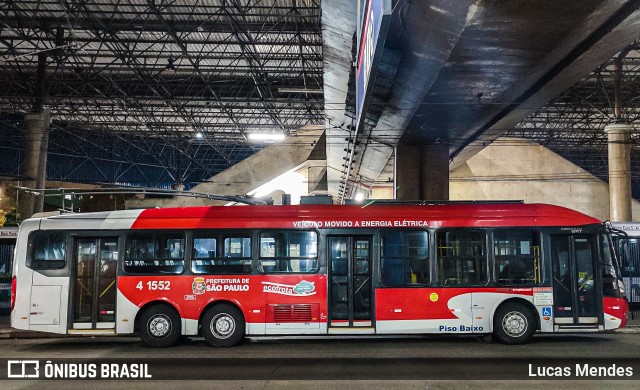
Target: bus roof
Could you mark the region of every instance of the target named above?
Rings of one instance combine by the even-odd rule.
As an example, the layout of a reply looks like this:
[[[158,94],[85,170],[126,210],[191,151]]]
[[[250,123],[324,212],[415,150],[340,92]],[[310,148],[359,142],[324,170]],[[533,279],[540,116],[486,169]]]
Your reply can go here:
[[[211,229],[296,228],[368,228],[389,227],[394,228],[457,227],[580,226],[601,223],[598,219],[563,207],[544,204],[492,203],[482,204],[407,205],[383,204],[364,206],[356,205],[218,206],[163,208],[63,215],[41,219],[41,229]]]
[[[584,214],[562,207],[544,204],[493,203],[489,204],[410,205],[395,205],[391,204],[362,206],[358,205],[306,205],[284,206],[220,206],[148,209],[141,212],[132,225],[132,229],[209,228],[305,228],[376,227],[486,227],[509,226],[578,226],[601,223],[600,221]]]

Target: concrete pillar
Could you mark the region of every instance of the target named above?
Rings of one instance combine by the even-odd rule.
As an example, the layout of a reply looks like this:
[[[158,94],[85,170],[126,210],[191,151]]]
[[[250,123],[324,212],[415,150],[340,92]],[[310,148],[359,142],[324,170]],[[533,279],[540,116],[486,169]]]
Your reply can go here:
[[[421,199],[421,183],[422,155],[422,148],[413,146],[398,146],[396,154],[396,199],[401,200],[417,200]]]
[[[427,145],[425,146],[398,146],[396,158],[396,199],[401,200],[449,200],[449,151],[448,145]]]
[[[318,160],[323,156],[312,155],[318,144],[320,138],[324,132],[324,126],[308,126],[297,131],[295,135],[287,138],[286,142],[268,146],[244,160],[214,176],[206,182],[192,187],[189,191],[194,192],[227,195],[246,194],[290,171],[299,167],[308,160]],[[216,201],[200,198],[181,197],[170,199],[154,199],[150,201],[129,199],[126,203],[126,208],[161,207],[175,207],[205,205],[222,205],[229,202],[221,201]],[[321,151],[325,151],[327,147],[321,147]]]
[[[48,113],[29,113],[25,115],[26,137],[24,169],[23,174],[27,179],[24,184],[25,187],[43,189],[45,186],[48,143],[49,138],[48,127]],[[34,213],[43,212],[44,198],[44,192],[38,194],[30,193],[25,193],[20,206],[20,214],[22,219],[30,218]]]
[[[609,176],[610,210],[610,221],[632,221],[631,202],[631,175],[630,152],[630,134],[633,128],[630,124],[619,123],[621,124],[612,124],[605,127],[605,131],[608,137],[608,154]]]

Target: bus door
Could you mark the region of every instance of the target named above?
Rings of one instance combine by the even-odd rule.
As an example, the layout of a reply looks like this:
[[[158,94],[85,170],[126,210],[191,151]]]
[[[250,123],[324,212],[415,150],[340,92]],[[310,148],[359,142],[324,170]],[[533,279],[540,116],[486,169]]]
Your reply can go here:
[[[329,292],[329,327],[372,327],[372,293],[371,270],[372,236],[335,236],[329,238],[329,257],[330,261],[329,272],[330,287]]]
[[[115,329],[116,276],[118,253],[118,237],[100,237],[98,238],[77,238],[75,244],[75,281],[73,285],[74,290],[71,307],[73,307],[72,329]]]
[[[599,304],[597,283],[599,280],[595,272],[597,255],[597,237],[593,235],[551,235],[551,244],[553,275],[554,307],[554,323],[565,328],[572,326],[579,327],[597,327],[599,323]]]

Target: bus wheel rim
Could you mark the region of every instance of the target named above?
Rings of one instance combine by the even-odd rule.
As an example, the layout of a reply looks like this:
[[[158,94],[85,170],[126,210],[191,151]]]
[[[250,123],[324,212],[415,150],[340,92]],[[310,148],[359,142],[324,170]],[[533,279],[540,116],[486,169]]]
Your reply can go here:
[[[152,336],[159,338],[165,337],[167,335],[171,332],[171,320],[167,316],[163,315],[156,315],[151,318],[148,323],[148,329]]]
[[[504,331],[510,336],[514,337],[518,337],[522,335],[526,332],[528,326],[526,316],[522,313],[517,311],[513,311],[506,314],[503,319],[502,323]]]
[[[210,324],[210,328],[211,332],[216,338],[221,339],[225,339],[229,337],[234,334],[236,327],[235,321],[233,317],[226,313],[220,313],[213,317]]]

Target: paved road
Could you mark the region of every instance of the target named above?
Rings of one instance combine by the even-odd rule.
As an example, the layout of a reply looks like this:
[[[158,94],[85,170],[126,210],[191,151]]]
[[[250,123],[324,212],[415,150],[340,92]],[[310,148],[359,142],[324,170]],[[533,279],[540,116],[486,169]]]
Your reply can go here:
[[[549,377],[528,379],[522,373],[530,363],[536,373],[538,367],[574,367],[576,362],[599,366],[634,367],[634,378],[640,378],[640,334],[601,334],[597,335],[565,335],[537,336],[531,344],[520,346],[508,346],[489,342],[481,337],[448,337],[376,338],[349,337],[319,338],[257,338],[248,340],[238,347],[223,349],[210,348],[200,339],[182,341],[179,345],[168,349],[148,349],[135,338],[4,339],[0,341],[0,359],[37,359],[43,361],[108,363],[122,359],[126,362],[147,362],[154,379],[133,381],[47,381],[46,390],[57,388],[142,388],[147,389],[170,388],[266,388],[270,389],[295,388],[406,388],[429,389],[452,388],[486,388],[491,381],[491,388],[533,388],[548,389],[552,386],[566,388],[639,388],[640,381],[618,381],[591,377],[586,380],[548,380]],[[43,381],[12,380],[0,384],[0,388],[43,389]],[[193,378],[209,378],[207,381],[184,380],[185,376]],[[585,361],[592,358],[600,360]]]

